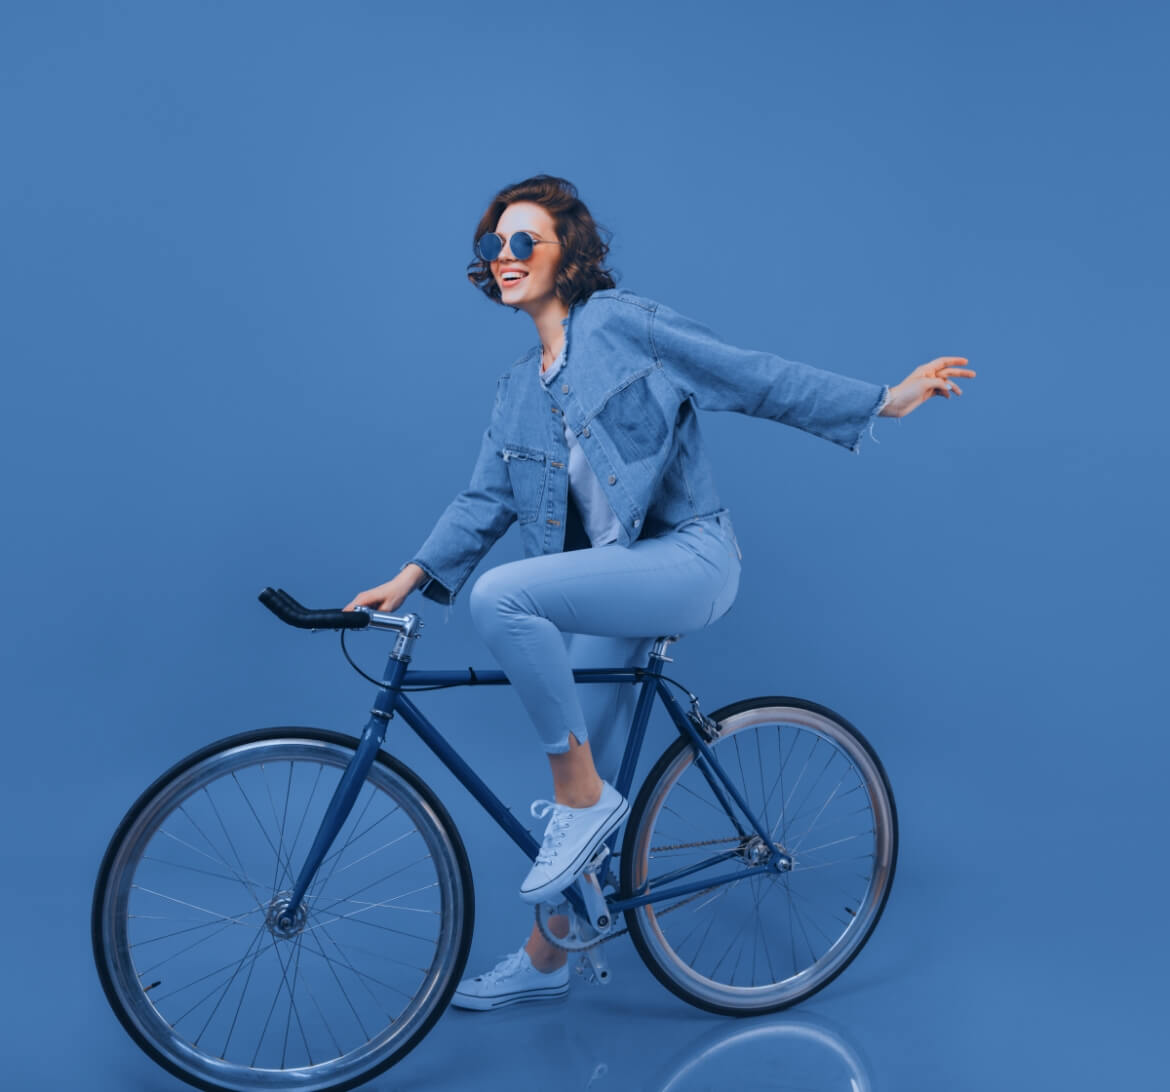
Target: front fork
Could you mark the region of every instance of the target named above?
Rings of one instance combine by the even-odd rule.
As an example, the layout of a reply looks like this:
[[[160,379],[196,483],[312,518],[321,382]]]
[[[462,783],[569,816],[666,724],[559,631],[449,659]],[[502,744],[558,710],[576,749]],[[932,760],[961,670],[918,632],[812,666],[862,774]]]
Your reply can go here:
[[[321,864],[349,815],[383,743],[400,683],[409,663],[409,657],[391,657],[384,678],[387,687],[379,690],[356,752],[344,771],[327,809],[323,820],[288,899],[283,900],[274,923],[281,932],[288,932],[295,929],[304,898]]]

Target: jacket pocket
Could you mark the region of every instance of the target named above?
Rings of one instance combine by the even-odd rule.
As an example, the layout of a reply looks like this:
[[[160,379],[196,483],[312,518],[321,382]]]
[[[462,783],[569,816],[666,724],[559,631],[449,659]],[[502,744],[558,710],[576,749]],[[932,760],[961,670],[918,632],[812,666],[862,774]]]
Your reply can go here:
[[[515,505],[518,523],[523,524],[534,522],[538,518],[543,501],[547,474],[546,457],[544,453],[514,445],[504,447],[500,453],[506,467]]]
[[[626,463],[641,461],[657,455],[667,438],[668,428],[664,412],[651,387],[651,372],[636,378],[611,394],[596,415],[596,419],[612,442],[618,453]]]

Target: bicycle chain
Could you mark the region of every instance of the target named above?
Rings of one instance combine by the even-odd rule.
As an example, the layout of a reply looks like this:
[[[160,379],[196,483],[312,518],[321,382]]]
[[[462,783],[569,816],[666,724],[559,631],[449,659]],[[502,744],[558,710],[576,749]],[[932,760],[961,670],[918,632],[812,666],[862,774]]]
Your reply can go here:
[[[548,930],[541,914],[542,906],[549,905],[542,903],[535,907],[536,924],[543,938],[554,946],[568,952],[583,952],[624,935],[629,932],[628,926],[618,930],[598,935],[592,942],[573,947],[564,946],[560,942],[563,938],[557,937]],[[657,847],[651,852],[663,852],[739,841],[740,839],[734,837],[687,843],[681,843],[670,846]],[[674,911],[715,889],[716,884],[709,888],[703,889],[655,914],[659,917]]]

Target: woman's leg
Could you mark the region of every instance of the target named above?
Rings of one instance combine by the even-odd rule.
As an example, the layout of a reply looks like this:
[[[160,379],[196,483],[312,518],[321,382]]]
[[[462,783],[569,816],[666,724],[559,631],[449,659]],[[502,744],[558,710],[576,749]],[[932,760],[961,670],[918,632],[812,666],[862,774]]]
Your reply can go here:
[[[728,606],[738,584],[739,562],[734,548],[715,524],[697,523],[663,537],[639,541],[628,547],[612,546],[534,557],[502,565],[483,574],[471,589],[470,607],[475,625],[516,689],[549,755],[566,755],[570,776],[577,774],[576,764],[593,770],[591,753],[572,746],[585,743],[589,736],[563,633],[638,639],[693,631],[701,628]]]
[[[588,734],[592,757],[598,776],[611,783],[616,781],[638,694],[638,687],[629,683],[578,684],[577,690]],[[573,669],[644,666],[653,642],[652,638],[607,637],[584,634],[564,634],[564,640]],[[544,973],[550,973],[565,965],[567,952],[547,941],[535,923],[525,947],[534,968]],[[564,916],[553,915],[548,923],[554,934],[561,936],[567,934],[569,922]]]
[[[640,686],[632,683],[591,683],[577,685],[576,690],[588,736],[593,761],[600,777],[612,784],[616,782]],[[573,669],[645,666],[654,638],[650,636],[638,637],[616,637],[577,633],[565,634],[566,646]]]
[[[628,812],[628,801],[598,777],[587,742],[588,736],[563,632],[633,638],[684,632],[701,628],[729,606],[738,584],[739,562],[734,545],[717,520],[694,523],[662,537],[637,542],[629,547],[612,546],[530,558],[493,568],[478,579],[469,598],[473,620],[510,680],[538,730],[553,772],[555,797],[541,812],[550,816],[541,850],[520,891],[524,900],[535,903],[563,890],[584,867],[597,846]]]
[[[563,754],[571,748],[570,736],[583,744],[592,738],[601,770],[607,779],[615,779],[625,739],[618,726],[630,721],[637,690],[629,684],[592,684],[577,688],[572,678],[572,667],[627,665],[645,661],[653,636],[687,632],[715,620],[729,608],[738,587],[740,557],[727,521],[691,525],[665,539],[531,559],[489,571],[477,581],[470,596],[474,621],[518,691],[549,754]],[[512,992],[505,1001],[456,998],[456,1004],[478,1008],[542,997],[567,988],[564,950],[551,946],[535,928],[522,953],[536,970],[549,975],[555,991],[525,980],[516,993],[519,978],[507,967],[509,985],[484,987],[480,992]],[[565,559],[607,555],[600,565],[565,564]],[[549,923],[555,934],[567,930],[567,919],[554,917]],[[616,638],[608,651],[597,638]],[[625,640],[625,655],[612,655]]]

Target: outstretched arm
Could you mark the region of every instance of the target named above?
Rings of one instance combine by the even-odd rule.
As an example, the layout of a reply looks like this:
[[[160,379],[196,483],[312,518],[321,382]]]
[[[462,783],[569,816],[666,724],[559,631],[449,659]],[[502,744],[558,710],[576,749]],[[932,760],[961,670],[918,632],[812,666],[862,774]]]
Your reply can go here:
[[[952,392],[961,396],[962,391],[953,377],[975,377],[976,372],[963,366],[968,363],[967,358],[955,357],[940,357],[915,369],[904,381],[890,388],[890,398],[878,415],[885,417],[904,417],[926,401],[938,394],[949,399]]]
[[[857,452],[861,438],[886,395],[886,387],[785,359],[765,351],[739,349],[723,341],[708,328],[660,304],[655,304],[649,324],[650,350],[678,391],[701,409],[733,411],[790,425]]]

